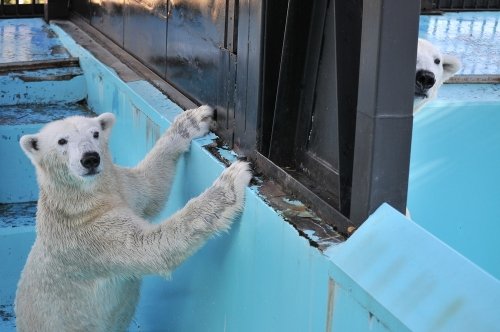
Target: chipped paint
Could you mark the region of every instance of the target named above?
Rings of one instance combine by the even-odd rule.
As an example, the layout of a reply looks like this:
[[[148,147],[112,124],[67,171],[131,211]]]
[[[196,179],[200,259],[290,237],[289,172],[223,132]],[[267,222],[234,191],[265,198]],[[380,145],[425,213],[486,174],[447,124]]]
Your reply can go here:
[[[313,241],[317,242],[321,239],[319,237],[315,235],[315,231],[313,230],[306,230],[302,231],[307,235],[307,237]]]
[[[297,200],[294,200],[286,197],[282,199],[284,200],[284,202],[291,205],[299,206],[303,206],[303,204],[301,201]]]
[[[298,200],[292,199],[285,193],[280,185],[271,180],[266,180],[259,186],[257,191],[260,197],[269,204],[287,221],[298,231],[299,235],[307,239],[312,246],[321,250],[325,249],[343,242],[346,239],[329,225],[325,223],[310,209]]]
[[[2,321],[1,326],[12,329],[15,329],[16,326],[15,321],[15,316],[14,309],[12,304],[0,304],[0,320]]]
[[[0,75],[0,105],[39,104],[43,104],[68,103],[82,101],[86,96],[86,81],[80,68],[70,67],[65,68],[57,68],[34,70],[18,72],[11,72]]]
[[[206,135],[200,138],[197,138],[195,141],[199,143],[202,146],[207,146],[213,144],[214,140],[215,140],[219,137],[217,135],[212,132],[211,132]]]

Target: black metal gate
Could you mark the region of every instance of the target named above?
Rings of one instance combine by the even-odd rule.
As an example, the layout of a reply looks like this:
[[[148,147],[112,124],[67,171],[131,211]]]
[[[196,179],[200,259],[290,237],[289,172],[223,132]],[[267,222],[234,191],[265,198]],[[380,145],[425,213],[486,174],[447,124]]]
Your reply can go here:
[[[196,102],[216,105],[219,133],[226,143],[254,161],[258,169],[268,176],[279,180],[291,192],[312,207],[322,219],[344,234],[348,234],[383,202],[389,202],[401,211],[405,211],[412,121],[412,102],[418,20],[420,2],[393,0],[316,1],[284,0],[163,0],[159,1],[139,0],[74,0],[73,7],[84,19]]]

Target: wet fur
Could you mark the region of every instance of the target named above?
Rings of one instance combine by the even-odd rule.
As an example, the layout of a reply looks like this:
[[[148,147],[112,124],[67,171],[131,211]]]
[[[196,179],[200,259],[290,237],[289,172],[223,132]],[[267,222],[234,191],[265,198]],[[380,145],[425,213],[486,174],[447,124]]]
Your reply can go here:
[[[204,193],[188,202],[185,207],[160,224],[151,224],[146,220],[158,214],[166,202],[178,157],[189,148],[190,141],[207,133],[213,112],[211,108],[204,106],[180,114],[173,124],[136,168],[124,168],[112,164],[107,142],[115,117],[107,112],[96,118],[70,118],[46,126],[39,134],[23,136],[21,145],[36,167],[40,191],[37,213],[37,237],[19,281],[15,304],[18,331],[94,331],[99,332],[126,331],[132,319],[139,296],[141,278],[148,274],[168,275],[215,233],[228,229],[243,206],[245,188],[251,177],[248,165],[242,161],[232,164]],[[101,141],[93,145],[101,155],[102,170],[90,180],[70,167],[68,146],[66,150],[56,144],[58,132],[70,127],[69,140],[89,140],[87,131],[99,128]]]

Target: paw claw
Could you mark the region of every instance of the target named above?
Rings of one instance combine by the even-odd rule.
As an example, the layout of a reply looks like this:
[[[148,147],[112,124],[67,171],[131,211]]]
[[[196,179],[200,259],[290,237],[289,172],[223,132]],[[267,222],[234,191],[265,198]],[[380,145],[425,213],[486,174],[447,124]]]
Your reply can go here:
[[[252,177],[252,173],[251,170],[250,163],[243,161],[236,161],[226,169],[224,171],[221,176],[221,180],[222,179],[232,182],[239,188],[247,187]]]
[[[175,121],[174,125],[177,130],[183,138],[191,140],[195,138],[202,137],[208,133],[213,120],[214,109],[207,105],[203,105],[198,108],[194,109],[187,110],[178,116]]]

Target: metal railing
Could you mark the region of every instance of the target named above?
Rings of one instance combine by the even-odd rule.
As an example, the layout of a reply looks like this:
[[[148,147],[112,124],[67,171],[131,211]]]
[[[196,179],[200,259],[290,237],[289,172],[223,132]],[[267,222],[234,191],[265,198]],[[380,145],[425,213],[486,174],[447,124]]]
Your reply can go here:
[[[437,13],[447,11],[473,11],[496,10],[500,10],[500,0],[421,0],[421,9],[422,13]]]
[[[30,17],[40,17],[44,15],[44,5],[46,2],[46,0],[0,0],[0,18],[7,18]]]

